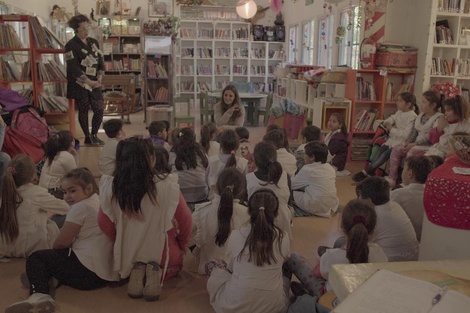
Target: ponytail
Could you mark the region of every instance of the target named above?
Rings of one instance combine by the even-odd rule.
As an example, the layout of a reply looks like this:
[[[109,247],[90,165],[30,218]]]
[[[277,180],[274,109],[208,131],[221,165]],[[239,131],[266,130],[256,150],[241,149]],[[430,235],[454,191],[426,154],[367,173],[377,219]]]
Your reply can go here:
[[[237,163],[236,155],[234,150],[232,150],[230,154],[231,154],[226,164],[225,168],[236,167]]]
[[[73,140],[72,134],[68,131],[59,131],[59,132],[49,137],[43,145],[43,149],[47,160],[47,164],[50,166],[52,162],[56,156],[60,151],[68,151]]]
[[[275,184],[277,187],[278,185],[278,183],[282,175],[283,171],[282,166],[279,162],[272,160],[271,159],[268,165],[268,178],[267,182]]]
[[[210,148],[210,144],[211,136],[209,129],[207,125],[202,125],[200,133],[201,135],[200,143],[201,145],[204,149],[206,153],[208,153]]]
[[[374,208],[371,203],[360,199],[356,199],[350,201],[344,208],[342,216],[342,227],[347,239],[347,247],[346,256],[351,264],[362,263],[367,263],[369,260],[369,246],[368,248],[369,237],[373,232],[376,226],[377,216]]]
[[[246,240],[243,248],[238,256],[239,261],[246,247],[249,251],[248,262],[254,262],[256,266],[262,266],[265,264],[271,264],[278,261],[274,254],[274,243],[277,239],[279,252],[282,252],[282,247],[283,232],[274,225],[274,219],[278,216],[279,202],[274,192],[268,189],[260,189],[250,197],[248,205],[248,211],[250,215],[251,230]]]
[[[239,138],[237,134],[234,130],[230,129],[226,129],[221,133],[220,140],[220,148],[222,153],[227,154],[231,154],[230,158],[226,164],[225,168],[234,167],[235,167],[237,163],[236,156],[235,154],[239,147]]]
[[[218,220],[218,231],[215,237],[215,242],[217,246],[222,247],[225,243],[231,231],[231,221],[233,213],[233,190],[234,186],[227,186],[222,192],[217,214]]]

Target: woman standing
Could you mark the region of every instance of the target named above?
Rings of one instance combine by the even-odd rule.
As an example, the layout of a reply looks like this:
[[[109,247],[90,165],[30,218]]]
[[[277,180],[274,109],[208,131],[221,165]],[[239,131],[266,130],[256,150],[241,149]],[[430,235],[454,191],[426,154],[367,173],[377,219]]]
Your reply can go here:
[[[71,18],[67,24],[74,29],[75,35],[72,39],[68,41],[65,47],[65,57],[67,64],[67,98],[74,99],[79,112],[78,116],[79,122],[85,136],[85,144],[104,145],[104,142],[100,140],[97,136],[98,131],[103,119],[103,98],[101,88],[101,80],[104,73],[104,62],[102,57],[103,53],[99,48],[98,40],[88,37],[90,26],[90,20],[84,15],[80,14]],[[88,111],[90,106],[93,111],[91,136],[88,121]]]

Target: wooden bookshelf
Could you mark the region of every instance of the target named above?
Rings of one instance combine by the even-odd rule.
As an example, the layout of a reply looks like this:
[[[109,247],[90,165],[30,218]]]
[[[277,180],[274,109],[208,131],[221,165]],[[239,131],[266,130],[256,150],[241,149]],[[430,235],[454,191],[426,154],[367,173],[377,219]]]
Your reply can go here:
[[[2,75],[0,75],[0,86],[17,91],[26,96],[32,105],[44,111],[47,121],[49,117],[68,116],[70,130],[75,136],[75,115],[73,103],[66,99],[66,81],[65,67],[63,55],[64,51],[63,46],[50,31],[42,27],[36,17],[25,15],[0,15],[1,30],[10,30],[3,33],[0,53],[0,57],[11,67],[7,74],[2,67]],[[59,96],[62,107],[54,103]],[[12,69],[15,65],[17,69]]]

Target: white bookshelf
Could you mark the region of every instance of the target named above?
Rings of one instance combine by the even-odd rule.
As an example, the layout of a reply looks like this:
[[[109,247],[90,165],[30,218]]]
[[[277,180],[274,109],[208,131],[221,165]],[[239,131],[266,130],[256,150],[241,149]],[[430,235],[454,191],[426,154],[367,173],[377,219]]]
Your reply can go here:
[[[181,48],[180,70],[176,72],[177,77],[176,92],[182,95],[190,95],[196,98],[198,93],[207,89],[211,91],[222,90],[230,81],[252,82],[256,91],[273,91],[274,70],[277,64],[281,63],[284,58],[284,42],[251,41],[250,24],[245,22],[220,20],[215,21],[203,20],[182,20],[180,30]]]

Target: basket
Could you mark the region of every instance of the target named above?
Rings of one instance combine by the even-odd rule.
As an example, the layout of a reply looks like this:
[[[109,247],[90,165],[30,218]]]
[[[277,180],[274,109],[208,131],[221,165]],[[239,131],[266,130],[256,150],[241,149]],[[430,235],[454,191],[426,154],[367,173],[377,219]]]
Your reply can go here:
[[[322,83],[342,84],[345,84],[346,82],[346,72],[342,71],[328,71],[323,74],[320,81]]]
[[[405,68],[417,68],[417,49],[413,47],[409,46],[400,45],[392,44],[380,44],[377,50],[377,53],[375,63],[377,67]]]
[[[470,164],[470,134],[454,134],[449,140],[450,143],[455,151],[456,155],[460,158],[461,161],[467,164]]]

